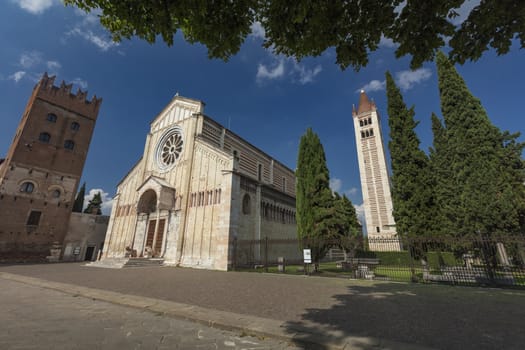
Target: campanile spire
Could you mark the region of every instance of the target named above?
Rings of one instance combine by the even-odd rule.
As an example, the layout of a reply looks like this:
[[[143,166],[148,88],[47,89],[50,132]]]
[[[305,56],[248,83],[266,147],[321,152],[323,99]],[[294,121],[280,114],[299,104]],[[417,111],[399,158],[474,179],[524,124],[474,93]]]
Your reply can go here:
[[[370,250],[387,251],[400,250],[401,246],[396,234],[394,218],[392,213],[393,209],[388,171],[384,149],[379,116],[374,102],[369,99],[364,90],[361,90],[358,107],[353,109],[353,116],[361,183],[369,245]]]

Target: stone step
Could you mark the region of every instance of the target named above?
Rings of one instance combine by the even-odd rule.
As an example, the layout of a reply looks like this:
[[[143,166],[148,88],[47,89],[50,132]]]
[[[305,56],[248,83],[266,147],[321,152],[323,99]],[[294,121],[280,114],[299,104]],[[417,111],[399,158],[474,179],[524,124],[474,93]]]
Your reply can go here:
[[[104,258],[104,259],[87,263],[85,266],[93,267],[106,268],[114,268],[116,269],[121,268],[128,262],[129,258]]]
[[[160,258],[131,258],[122,266],[125,267],[147,267],[162,266],[164,262],[164,259]]]

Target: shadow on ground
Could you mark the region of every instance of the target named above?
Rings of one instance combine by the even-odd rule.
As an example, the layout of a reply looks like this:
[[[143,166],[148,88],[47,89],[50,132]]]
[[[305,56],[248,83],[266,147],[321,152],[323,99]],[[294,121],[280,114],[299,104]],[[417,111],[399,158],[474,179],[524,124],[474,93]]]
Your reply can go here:
[[[344,345],[346,337],[352,336],[351,349],[408,348],[402,344],[409,344],[415,347],[427,347],[441,349],[522,349],[525,342],[525,332],[523,332],[523,321],[525,317],[525,293],[520,291],[432,285],[385,283],[364,284],[349,287],[347,293],[333,296],[335,303],[330,309],[309,308],[302,316],[301,321],[291,321],[286,323],[286,329],[290,334],[303,333],[294,337],[298,345],[319,341],[319,334],[326,336],[338,345]],[[315,345],[308,348],[327,349],[327,346]],[[382,343],[377,339],[386,341]]]

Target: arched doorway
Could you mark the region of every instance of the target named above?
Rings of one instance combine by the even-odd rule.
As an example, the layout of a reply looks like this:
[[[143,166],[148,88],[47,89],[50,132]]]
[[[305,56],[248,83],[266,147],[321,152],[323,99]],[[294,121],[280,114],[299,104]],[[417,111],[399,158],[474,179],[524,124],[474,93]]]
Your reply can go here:
[[[159,257],[162,252],[162,246],[164,235],[165,223],[165,219],[160,219],[159,217],[157,193],[153,190],[149,189],[142,194],[139,200],[137,207],[138,214],[147,215],[146,235],[143,250],[143,256],[150,257]]]

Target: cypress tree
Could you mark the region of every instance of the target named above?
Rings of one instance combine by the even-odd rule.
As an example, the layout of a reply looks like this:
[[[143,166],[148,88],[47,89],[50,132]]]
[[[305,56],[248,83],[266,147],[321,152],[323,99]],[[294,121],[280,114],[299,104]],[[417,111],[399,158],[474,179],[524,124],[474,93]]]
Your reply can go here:
[[[447,168],[442,175],[450,174],[451,179],[441,181],[453,184],[453,191],[447,190],[442,192],[451,198],[442,196],[439,200],[445,218],[450,222],[453,233],[460,235],[475,234],[489,235],[496,233],[517,232],[520,228],[523,204],[523,164],[515,149],[521,149],[513,136],[502,132],[491,123],[479,100],[472,95],[452,64],[443,53],[438,53],[437,62],[441,107],[445,123],[444,138],[447,144],[446,151]]]
[[[329,185],[329,173],[326,163],[326,159],[324,150],[319,138],[309,127],[305,134],[301,137],[298,156],[296,175],[296,206],[297,228],[298,238],[308,246],[311,250],[313,262],[317,265],[326,252],[327,248],[323,241],[328,238],[333,230],[333,214],[334,210],[333,205],[334,200]]]
[[[339,246],[344,250],[346,260],[347,253],[350,252],[352,257],[355,249],[362,246],[361,226],[357,217],[355,208],[350,200],[345,195],[341,196],[337,193],[335,193],[334,203],[336,220],[336,226],[334,230],[335,241],[340,242]]]
[[[72,211],[81,213],[84,205],[84,199],[85,195],[86,183],[84,182],[80,189],[80,191],[78,192],[74,202]]]
[[[84,212],[84,213],[100,215],[102,214],[101,209],[102,200],[101,197],[101,192],[97,192],[89,202],[87,207]]]
[[[434,214],[430,224],[433,233],[446,234],[452,232],[453,228],[451,217],[446,217],[444,207],[455,207],[452,201],[456,198],[454,194],[455,191],[452,173],[450,172],[448,147],[446,136],[446,131],[439,117],[433,112],[431,118],[432,123],[433,141],[433,147],[431,147],[429,156],[430,162],[430,170],[432,178],[432,184],[434,200]]]
[[[389,147],[392,165],[392,187],[393,213],[395,220],[397,233],[401,235],[420,235],[428,233],[433,209],[433,199],[428,157],[419,147],[420,143],[415,130],[418,123],[414,119],[414,107],[408,109],[403,100],[400,90],[396,85],[390,73],[386,72],[386,79],[390,133]]]

